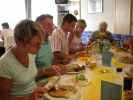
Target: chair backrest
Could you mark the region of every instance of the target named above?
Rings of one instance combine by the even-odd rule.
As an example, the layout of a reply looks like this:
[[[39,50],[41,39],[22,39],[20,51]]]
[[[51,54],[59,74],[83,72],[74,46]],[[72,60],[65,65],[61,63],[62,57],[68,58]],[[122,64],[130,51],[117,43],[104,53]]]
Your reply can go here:
[[[101,81],[101,99],[99,100],[122,100],[122,86],[120,85],[105,81]]]
[[[119,41],[121,38],[121,34],[112,34],[113,40]]]
[[[91,34],[91,32],[89,31],[84,31],[81,37],[81,39],[83,44],[87,44],[89,41]]]

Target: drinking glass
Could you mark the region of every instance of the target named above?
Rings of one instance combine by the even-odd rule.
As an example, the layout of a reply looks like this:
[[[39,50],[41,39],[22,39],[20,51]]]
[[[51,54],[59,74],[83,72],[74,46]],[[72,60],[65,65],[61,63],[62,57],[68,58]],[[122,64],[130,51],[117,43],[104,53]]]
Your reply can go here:
[[[106,66],[111,66],[112,58],[112,53],[110,52],[103,52],[102,55],[102,64]]]

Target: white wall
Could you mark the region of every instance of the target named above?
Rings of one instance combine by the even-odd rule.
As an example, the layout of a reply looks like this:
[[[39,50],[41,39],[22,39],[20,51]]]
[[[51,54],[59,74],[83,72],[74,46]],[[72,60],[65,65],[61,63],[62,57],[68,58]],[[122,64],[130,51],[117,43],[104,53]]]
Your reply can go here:
[[[32,0],[32,19],[35,20],[39,15],[44,14],[51,14],[52,15],[54,19],[52,20],[54,20],[54,24],[57,25],[57,5],[55,4],[55,0],[39,0],[41,1],[37,0]]]
[[[81,18],[83,18],[87,21],[87,25],[88,25],[86,29],[86,30],[90,30],[93,31],[97,29],[98,28],[98,24],[102,21],[106,21],[108,24],[108,30],[112,32],[114,32],[114,28],[115,16],[115,0],[102,0],[104,1],[103,4],[103,13],[89,14],[87,11],[87,5],[88,7],[87,2],[89,0],[81,0]]]
[[[130,34],[130,25],[131,17],[130,19],[131,15],[131,0],[116,0],[116,14],[115,29],[116,34],[117,33],[126,34]]]
[[[0,29],[2,29],[1,24],[4,22],[8,22],[11,28],[15,28],[14,27],[16,24],[17,23],[21,20],[26,18],[25,11],[25,4],[24,0],[0,0]]]

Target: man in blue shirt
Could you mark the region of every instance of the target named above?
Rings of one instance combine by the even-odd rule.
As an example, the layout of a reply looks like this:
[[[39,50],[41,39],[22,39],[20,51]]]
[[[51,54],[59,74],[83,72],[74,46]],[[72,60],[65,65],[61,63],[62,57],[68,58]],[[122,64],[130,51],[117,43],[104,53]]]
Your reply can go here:
[[[36,22],[40,24],[44,32],[44,37],[45,37],[44,39],[45,41],[42,45],[39,51],[36,56],[36,60],[35,60],[37,67],[39,71],[39,78],[38,76],[37,80],[41,80],[43,78],[46,82],[47,78],[46,77],[52,76],[57,74],[55,72],[52,68],[53,58],[52,48],[51,50],[51,45],[49,37],[51,34],[53,30],[53,25],[54,27],[53,22],[53,16],[49,15],[50,14],[46,14],[44,15],[39,15],[41,16],[37,17]],[[45,77],[45,80],[44,78]]]

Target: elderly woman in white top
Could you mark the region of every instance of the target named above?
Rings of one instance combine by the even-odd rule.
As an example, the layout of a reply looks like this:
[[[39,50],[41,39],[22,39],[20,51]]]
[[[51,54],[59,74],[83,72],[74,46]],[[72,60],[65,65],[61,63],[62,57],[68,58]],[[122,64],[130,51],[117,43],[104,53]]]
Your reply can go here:
[[[2,28],[3,28],[1,32],[2,32],[4,43],[4,47],[6,51],[12,46],[16,43],[14,43],[13,31],[9,26],[9,24],[5,22],[6,23],[2,23]]]
[[[74,32],[70,34],[68,38],[69,44],[69,52],[72,53],[79,51],[83,49],[83,46],[81,42],[81,37],[83,32],[87,25],[85,21],[86,20],[80,19],[79,19],[76,24],[75,27]]]
[[[27,19],[22,21],[16,25],[14,32],[14,36],[16,44],[15,46],[14,46],[5,53],[0,59],[0,100],[38,100],[39,97],[44,95],[42,94],[47,90],[43,87],[38,87],[35,82],[35,78],[37,74],[37,71],[35,63],[35,55],[39,49],[43,41],[42,37],[42,31],[39,25],[36,23],[30,20]]]

